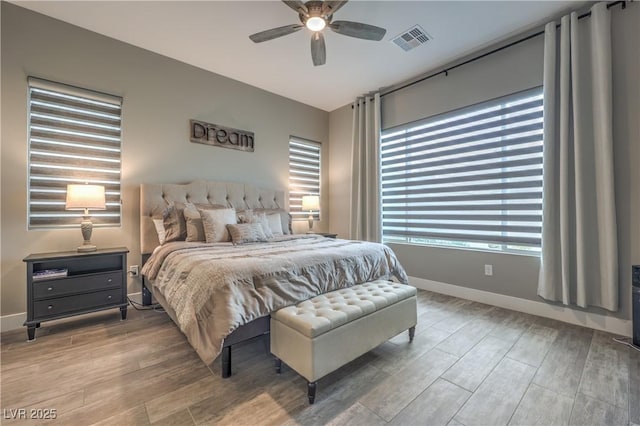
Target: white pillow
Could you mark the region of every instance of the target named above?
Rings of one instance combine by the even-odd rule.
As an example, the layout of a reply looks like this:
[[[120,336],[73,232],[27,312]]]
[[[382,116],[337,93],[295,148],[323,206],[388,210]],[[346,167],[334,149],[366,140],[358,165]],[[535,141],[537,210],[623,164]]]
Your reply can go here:
[[[267,239],[273,238],[274,235],[269,224],[269,221],[266,214],[264,213],[254,213],[252,218],[252,222],[255,223],[260,223]]]
[[[153,221],[160,245],[164,244],[166,236],[166,232],[164,226],[164,222],[162,218],[154,218]]]
[[[274,213],[266,215],[269,229],[270,229],[273,236],[280,236],[284,235],[282,227],[281,217],[280,213]]]
[[[206,210],[199,210],[203,225],[206,241],[207,243],[224,242],[230,241],[230,235],[226,226],[229,224],[237,224],[237,221],[235,209],[232,208],[228,209]]]

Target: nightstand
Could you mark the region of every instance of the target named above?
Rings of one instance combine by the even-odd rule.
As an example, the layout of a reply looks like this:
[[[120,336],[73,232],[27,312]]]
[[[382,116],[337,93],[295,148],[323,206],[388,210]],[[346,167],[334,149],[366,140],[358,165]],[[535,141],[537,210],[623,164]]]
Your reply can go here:
[[[22,260],[27,263],[27,319],[24,324],[27,328],[29,340],[35,340],[35,330],[39,327],[41,322],[108,309],[120,307],[122,321],[126,319],[127,307],[127,281],[126,270],[128,249],[124,247],[100,249],[93,252],[81,253],[77,251],[33,254]],[[42,274],[43,270],[48,270],[50,275]]]
[[[320,235],[327,238],[337,238],[337,233],[332,233],[314,232],[307,232],[307,234],[313,234]]]

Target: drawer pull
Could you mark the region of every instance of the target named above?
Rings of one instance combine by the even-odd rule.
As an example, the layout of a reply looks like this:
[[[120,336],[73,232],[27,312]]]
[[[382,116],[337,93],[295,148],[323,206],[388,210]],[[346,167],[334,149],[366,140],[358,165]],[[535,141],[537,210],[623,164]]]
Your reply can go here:
[[[106,298],[109,300],[113,299],[112,298],[112,296],[110,295]]]
[[[47,287],[49,288],[46,290],[51,291],[54,289],[52,287]]]
[[[106,281],[110,283],[112,282],[112,278],[110,278]]]
[[[48,310],[49,310],[53,309],[53,305],[48,305]]]

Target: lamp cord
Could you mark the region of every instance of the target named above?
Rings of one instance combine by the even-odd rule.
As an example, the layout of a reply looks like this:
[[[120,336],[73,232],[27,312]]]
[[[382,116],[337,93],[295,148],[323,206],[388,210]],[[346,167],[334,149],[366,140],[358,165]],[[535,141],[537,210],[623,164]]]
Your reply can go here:
[[[131,298],[127,296],[127,299],[130,305],[135,309],[139,311],[140,311],[152,310],[159,313],[166,313],[166,312],[162,306],[158,303],[151,305],[144,305],[138,302],[132,300]]]

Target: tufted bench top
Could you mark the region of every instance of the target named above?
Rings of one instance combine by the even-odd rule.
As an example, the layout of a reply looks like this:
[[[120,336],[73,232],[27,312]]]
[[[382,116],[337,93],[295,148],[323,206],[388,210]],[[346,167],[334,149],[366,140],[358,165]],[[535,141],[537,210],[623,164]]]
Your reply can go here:
[[[333,291],[281,309],[271,314],[273,318],[307,336],[313,338],[323,334],[331,330],[393,304],[416,295],[416,288],[408,285],[396,283],[385,280],[376,280],[351,287]]]

